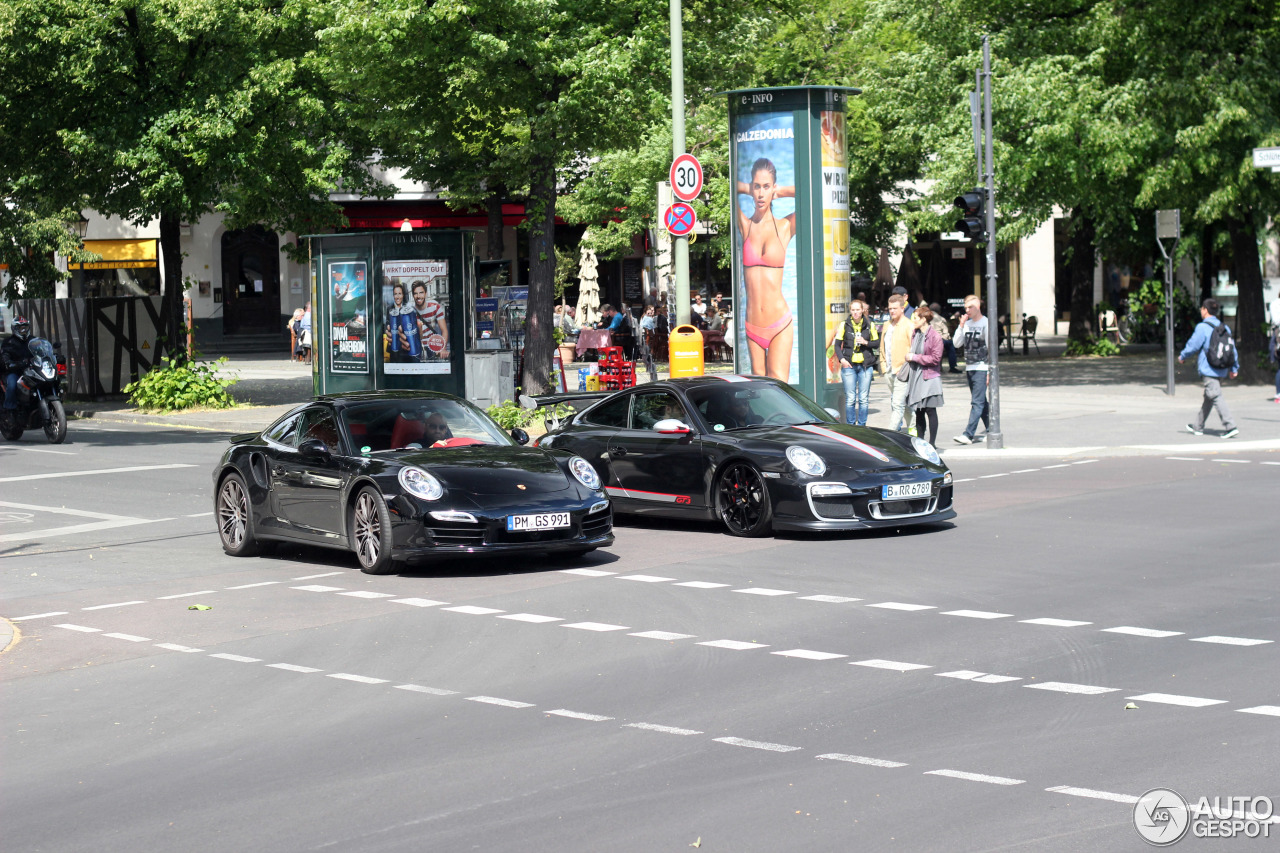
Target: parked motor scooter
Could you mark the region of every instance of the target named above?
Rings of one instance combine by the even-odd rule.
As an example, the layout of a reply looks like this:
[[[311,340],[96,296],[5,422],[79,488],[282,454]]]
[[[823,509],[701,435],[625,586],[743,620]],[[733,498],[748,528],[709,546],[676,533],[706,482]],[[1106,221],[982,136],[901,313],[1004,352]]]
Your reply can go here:
[[[0,409],[0,432],[9,441],[19,440],[26,429],[43,428],[49,443],[60,444],[66,439],[67,421],[62,399],[62,381],[66,374],[65,357],[55,354],[56,345],[41,337],[30,337],[28,344],[29,355],[16,385],[16,410]]]

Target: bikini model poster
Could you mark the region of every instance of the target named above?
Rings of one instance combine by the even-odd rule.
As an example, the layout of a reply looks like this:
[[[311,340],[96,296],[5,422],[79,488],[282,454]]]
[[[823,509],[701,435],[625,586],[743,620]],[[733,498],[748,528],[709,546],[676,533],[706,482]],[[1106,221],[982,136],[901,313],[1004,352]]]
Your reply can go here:
[[[792,111],[739,116],[733,136],[737,204],[734,208],[734,263],[738,265],[737,340],[745,342],[750,374],[770,376],[796,385],[799,380],[799,359],[796,344],[797,277],[794,238],[796,229],[795,178],[795,137]],[[739,368],[746,366],[738,355]]]

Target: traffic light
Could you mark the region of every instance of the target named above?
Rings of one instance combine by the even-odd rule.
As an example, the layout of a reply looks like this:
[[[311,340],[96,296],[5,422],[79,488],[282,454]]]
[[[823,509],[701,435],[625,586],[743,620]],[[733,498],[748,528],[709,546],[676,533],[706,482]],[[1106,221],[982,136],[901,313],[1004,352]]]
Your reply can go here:
[[[955,198],[953,205],[962,212],[962,218],[956,222],[955,228],[966,237],[980,242],[986,240],[985,225],[985,213],[986,193],[984,189],[980,187]]]

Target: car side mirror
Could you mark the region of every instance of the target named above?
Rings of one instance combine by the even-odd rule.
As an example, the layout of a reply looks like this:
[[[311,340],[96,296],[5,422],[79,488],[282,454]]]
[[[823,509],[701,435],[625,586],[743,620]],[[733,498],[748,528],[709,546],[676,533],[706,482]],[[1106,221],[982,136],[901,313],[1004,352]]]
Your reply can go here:
[[[516,428],[512,429],[510,435],[519,445],[527,445],[530,439],[528,434],[523,428]]]
[[[824,411],[831,416],[833,420],[840,421],[840,414],[834,409],[830,407],[824,407]]]
[[[672,418],[658,421],[653,428],[656,432],[666,435],[687,435],[693,431],[688,425],[677,419]]]
[[[298,452],[305,458],[320,461],[328,461],[333,457],[327,445],[319,439],[313,438],[303,441],[298,447]]]

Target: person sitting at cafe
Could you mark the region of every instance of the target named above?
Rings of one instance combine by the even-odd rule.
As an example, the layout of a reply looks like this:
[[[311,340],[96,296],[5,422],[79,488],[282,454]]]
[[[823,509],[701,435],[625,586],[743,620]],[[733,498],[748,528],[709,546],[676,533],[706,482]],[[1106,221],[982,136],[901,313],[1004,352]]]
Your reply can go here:
[[[707,329],[714,331],[723,331],[724,318],[720,311],[719,312],[713,304],[707,307],[706,318]]]
[[[628,328],[625,316],[619,312],[610,303],[606,303],[601,306],[602,320],[597,324],[597,328],[606,329],[615,334],[626,333]]]

